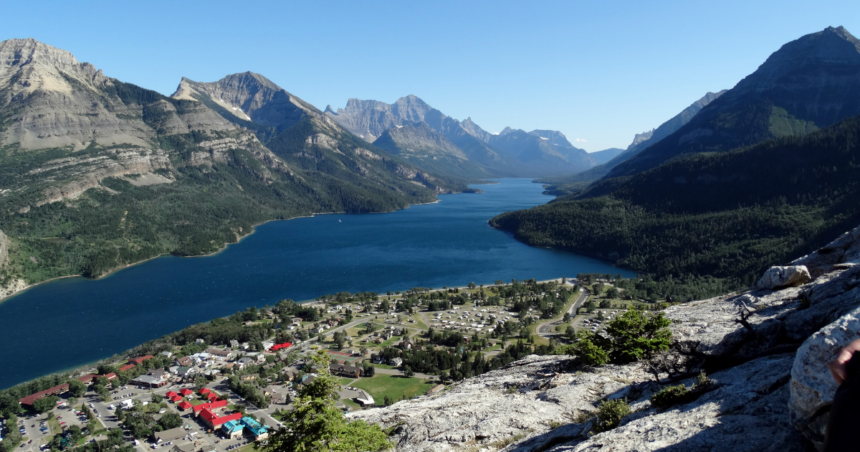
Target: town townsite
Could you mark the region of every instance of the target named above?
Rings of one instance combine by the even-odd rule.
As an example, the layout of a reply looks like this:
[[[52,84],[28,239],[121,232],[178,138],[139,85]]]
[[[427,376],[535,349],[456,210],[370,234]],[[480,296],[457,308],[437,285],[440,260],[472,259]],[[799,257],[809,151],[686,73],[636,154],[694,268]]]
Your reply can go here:
[[[34,0],[8,3],[0,47],[0,343],[0,452],[833,452],[860,449],[860,225],[860,40],[848,31],[860,17],[860,2],[777,0],[754,2],[537,2],[387,2],[222,2],[114,2],[106,5]],[[459,117],[449,116],[410,92],[413,88]],[[329,99],[347,99],[344,108],[321,107]],[[305,101],[272,81],[307,92]]]
[[[301,389],[312,386],[322,371],[338,378],[337,408],[347,414],[443,391],[455,382],[493,370],[533,353],[547,354],[574,339],[576,327],[593,333],[626,309],[658,309],[666,303],[633,297],[648,293],[634,288],[641,280],[591,274],[568,280],[501,282],[486,287],[473,284],[456,288],[415,288],[399,293],[339,293],[301,304],[286,299],[274,306],[256,307],[148,342],[124,354],[69,373],[44,378],[0,392],[8,450],[32,451],[103,443],[124,448],[152,449],[164,447],[185,451],[228,450],[266,440],[271,429],[281,427]],[[330,361],[322,370],[311,358],[319,350],[323,350]]]

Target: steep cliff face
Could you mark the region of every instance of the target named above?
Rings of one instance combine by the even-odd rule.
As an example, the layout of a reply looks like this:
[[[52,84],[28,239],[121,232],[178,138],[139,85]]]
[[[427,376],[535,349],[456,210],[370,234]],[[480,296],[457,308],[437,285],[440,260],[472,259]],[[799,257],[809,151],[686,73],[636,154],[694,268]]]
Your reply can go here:
[[[3,145],[17,144],[24,149],[34,149],[69,146],[79,149],[94,140],[103,144],[127,143],[145,146],[154,135],[142,125],[140,107],[124,105],[120,102],[103,101],[103,90],[114,83],[91,64],[78,62],[69,52],[51,47],[32,39],[13,39],[0,42],[0,106],[3,110],[0,125]]]
[[[498,370],[454,384],[441,391],[387,407],[356,412],[349,415],[393,428],[397,450],[412,451],[498,450],[515,451],[639,451],[676,450],[805,451],[820,446],[828,409],[836,387],[826,365],[837,351],[860,334],[860,227],[816,252],[791,264],[807,266],[814,279],[796,287],[751,290],[666,308],[665,315],[672,320],[673,347],[653,361],[620,366],[586,367],[573,356],[531,356]],[[700,369],[713,381],[696,398],[662,410],[651,405],[650,397],[665,386],[683,384],[691,388]],[[596,435],[592,419],[601,401],[625,398],[633,410],[618,427]]]

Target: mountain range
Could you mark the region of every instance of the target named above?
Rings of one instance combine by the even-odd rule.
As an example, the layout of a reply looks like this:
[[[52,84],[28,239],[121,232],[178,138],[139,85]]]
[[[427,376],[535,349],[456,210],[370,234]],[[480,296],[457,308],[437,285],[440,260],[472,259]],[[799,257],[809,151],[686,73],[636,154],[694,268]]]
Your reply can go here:
[[[632,146],[639,152],[614,166],[600,181],[574,189],[546,205],[527,210],[503,214],[490,221],[492,225],[510,231],[529,244],[564,248],[600,257],[658,277],[688,282],[712,276],[723,283],[707,282],[718,291],[747,285],[768,266],[811,252],[860,222],[859,150],[857,144],[860,127],[860,42],[843,28],[828,28],[784,45],[734,88],[712,98],[696,115],[667,122],[663,138],[646,147],[658,137],[656,132]]]
[[[31,39],[0,41],[0,229],[4,234],[1,287],[18,287],[58,276],[81,274],[95,277],[120,267],[163,254],[192,255],[210,253],[250,232],[257,223],[321,212],[383,212],[434,200],[436,194],[470,190],[458,179],[425,171],[360,139],[315,108],[255,73],[234,74],[212,83],[198,83],[183,77],[175,94],[170,97],[107,76],[91,64],[78,62],[72,54]]]
[[[580,172],[598,164],[591,154],[573,146],[561,132],[544,130],[525,131],[508,127],[498,134],[492,134],[482,129],[469,118],[461,122],[446,115],[412,94],[401,98],[392,104],[371,100],[350,99],[344,109],[333,110],[329,105],[324,113],[356,135],[410,161],[420,167],[432,168],[466,177],[539,177]],[[420,130],[399,130],[418,127],[417,123],[427,124]]]

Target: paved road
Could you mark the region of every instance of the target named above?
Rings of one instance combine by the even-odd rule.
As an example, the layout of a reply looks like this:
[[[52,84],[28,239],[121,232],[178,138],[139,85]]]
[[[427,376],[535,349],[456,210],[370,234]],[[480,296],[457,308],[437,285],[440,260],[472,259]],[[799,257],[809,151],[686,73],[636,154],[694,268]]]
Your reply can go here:
[[[563,323],[562,319],[557,318],[553,319],[549,319],[539,324],[536,328],[536,332],[543,337],[548,337],[562,334],[555,331],[555,327]],[[581,288],[580,290],[578,299],[574,302],[566,312],[573,318],[574,318],[577,311],[587,299],[590,294],[588,290]]]

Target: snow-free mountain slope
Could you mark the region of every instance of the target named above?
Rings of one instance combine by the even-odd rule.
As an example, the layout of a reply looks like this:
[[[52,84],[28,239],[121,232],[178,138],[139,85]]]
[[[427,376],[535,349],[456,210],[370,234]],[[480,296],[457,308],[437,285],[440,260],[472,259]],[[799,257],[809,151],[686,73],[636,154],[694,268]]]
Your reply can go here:
[[[842,27],[829,27],[822,31],[806,35],[783,46],[769,57],[757,70],[742,80],[733,88],[709,104],[684,126],[636,156],[617,166],[607,176],[615,177],[635,174],[657,166],[681,154],[730,150],[738,147],[752,145],[771,138],[801,135],[832,125],[843,119],[860,114],[860,42]]]

